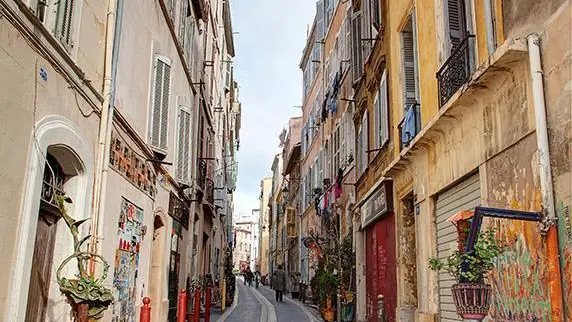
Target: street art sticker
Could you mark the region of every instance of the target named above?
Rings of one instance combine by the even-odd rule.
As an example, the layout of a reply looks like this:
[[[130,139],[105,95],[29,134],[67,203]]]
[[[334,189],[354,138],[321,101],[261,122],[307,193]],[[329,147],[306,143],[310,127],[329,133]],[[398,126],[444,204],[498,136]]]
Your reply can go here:
[[[113,322],[136,322],[136,317],[135,305],[136,301],[136,286],[138,274],[139,254],[142,235],[143,215],[143,210],[123,198],[120,213],[118,227],[118,247],[116,251],[114,277],[113,283],[116,302],[114,303],[113,312]]]

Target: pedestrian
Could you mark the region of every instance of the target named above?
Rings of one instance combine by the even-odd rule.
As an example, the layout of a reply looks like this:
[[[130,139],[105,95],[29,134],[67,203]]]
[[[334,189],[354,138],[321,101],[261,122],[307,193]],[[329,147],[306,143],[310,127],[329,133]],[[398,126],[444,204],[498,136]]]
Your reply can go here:
[[[283,300],[283,293],[285,289],[286,283],[286,272],[282,269],[282,265],[278,265],[278,268],[274,271],[273,276],[273,287],[276,293],[276,301],[278,302],[282,302]]]

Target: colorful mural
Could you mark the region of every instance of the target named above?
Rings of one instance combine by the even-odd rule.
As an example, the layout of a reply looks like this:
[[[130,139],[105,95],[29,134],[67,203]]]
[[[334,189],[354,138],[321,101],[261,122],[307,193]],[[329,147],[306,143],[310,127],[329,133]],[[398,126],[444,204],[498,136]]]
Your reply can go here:
[[[109,160],[111,167],[124,177],[136,187],[152,198],[155,197],[157,189],[156,185],[157,179],[152,167],[148,165],[145,159],[133,151],[122,139],[114,129],[111,136],[112,143],[110,153],[110,160]]]
[[[569,207],[562,201],[558,201],[556,204],[556,212],[558,216],[559,232],[558,230],[559,242],[561,271],[563,272],[563,281],[564,307],[568,309],[566,312],[568,319],[572,319],[572,220]]]
[[[123,197],[120,213],[118,227],[118,247],[116,251],[114,277],[113,281],[115,301],[113,308],[113,322],[136,322],[136,317],[135,305],[136,301],[136,285],[138,274],[139,254],[142,235],[143,219],[143,210],[139,208],[124,198]]]

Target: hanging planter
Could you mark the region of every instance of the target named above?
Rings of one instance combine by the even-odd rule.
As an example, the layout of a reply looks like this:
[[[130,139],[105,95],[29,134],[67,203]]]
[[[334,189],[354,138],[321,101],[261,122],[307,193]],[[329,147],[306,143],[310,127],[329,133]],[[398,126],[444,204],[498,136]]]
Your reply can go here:
[[[457,313],[465,319],[483,320],[488,313],[490,306],[492,294],[492,289],[490,285],[485,282],[485,277],[493,268],[497,257],[504,252],[505,248],[495,237],[495,228],[490,228],[479,234],[473,253],[465,253],[460,249],[456,250],[454,253],[444,260],[437,258],[430,259],[429,264],[430,269],[437,271],[443,270],[454,276],[459,283],[453,285],[451,289]],[[459,242],[464,244],[465,239],[461,238]]]
[[[492,289],[489,284],[479,283],[460,283],[452,286],[451,290],[452,292],[453,298],[458,314],[464,319],[475,319],[480,320],[485,318],[489,310],[491,302]]]

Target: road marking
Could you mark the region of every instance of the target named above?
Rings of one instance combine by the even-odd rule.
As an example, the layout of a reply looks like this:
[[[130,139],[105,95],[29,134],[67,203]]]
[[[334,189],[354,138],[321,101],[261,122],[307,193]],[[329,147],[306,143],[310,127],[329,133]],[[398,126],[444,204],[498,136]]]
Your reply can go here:
[[[277,322],[277,320],[275,308],[273,304],[262,294],[255,288],[251,289],[255,295],[263,305],[263,307],[267,307],[266,313],[265,315],[261,315],[261,322]],[[264,314],[264,308],[262,311],[263,311]],[[266,317],[266,319],[263,318]]]
[[[224,322],[236,307],[237,307],[238,303],[238,297],[239,289],[236,280],[235,281],[235,292],[232,306],[224,312],[224,314],[215,322]]]

